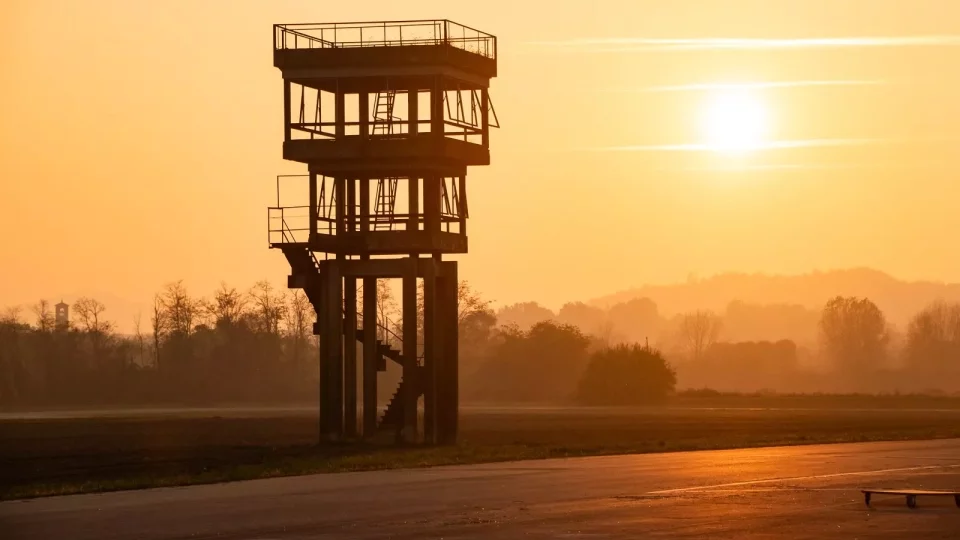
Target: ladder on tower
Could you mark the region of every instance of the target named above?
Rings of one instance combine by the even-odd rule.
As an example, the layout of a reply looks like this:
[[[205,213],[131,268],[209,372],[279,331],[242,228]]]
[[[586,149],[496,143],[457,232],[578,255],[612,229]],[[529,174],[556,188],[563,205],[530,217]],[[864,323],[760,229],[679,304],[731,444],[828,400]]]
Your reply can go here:
[[[396,90],[388,90],[377,93],[373,111],[372,134],[377,135],[393,135],[393,130],[394,122],[401,120],[393,115],[396,98]]]
[[[375,204],[375,210],[373,218],[373,230],[393,230],[396,220],[395,213],[399,178],[385,178],[377,180],[377,186]]]

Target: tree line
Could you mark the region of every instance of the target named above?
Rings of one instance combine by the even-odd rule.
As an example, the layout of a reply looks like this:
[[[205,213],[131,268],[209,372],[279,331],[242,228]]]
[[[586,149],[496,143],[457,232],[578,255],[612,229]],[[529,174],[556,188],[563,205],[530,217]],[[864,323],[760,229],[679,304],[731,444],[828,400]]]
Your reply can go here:
[[[461,389],[464,400],[490,402],[578,402],[590,404],[651,403],[664,400],[676,387],[747,391],[759,390],[841,392],[960,390],[960,304],[936,302],[915,315],[902,333],[897,331],[869,298],[833,297],[818,314],[816,350],[808,349],[789,339],[746,341],[724,339],[726,318],[702,309],[673,316],[669,340],[656,339],[652,347],[646,336],[663,320],[652,301],[642,299],[604,310],[583,304],[569,304],[562,310],[568,323],[549,316],[522,327],[509,312],[536,313],[536,304],[513,305],[495,312],[490,303],[463,281],[458,291]],[[133,334],[121,335],[107,315],[107,307],[95,299],[83,298],[73,303],[71,324],[58,327],[51,306],[42,300],[28,311],[9,308],[0,313],[0,406],[307,402],[317,398],[317,337],[312,335],[313,308],[302,291],[280,291],[263,281],[243,291],[224,284],[209,297],[192,296],[182,282],[173,282],[156,294],[149,313],[135,318]],[[389,342],[401,334],[402,319],[387,281],[378,282],[378,319],[381,341]],[[379,384],[381,403],[389,399],[401,374],[390,362]],[[608,321],[630,329],[633,339],[618,338]],[[742,312],[770,313],[758,307],[739,306]],[[596,325],[598,311],[605,316],[607,323]],[[777,313],[790,313],[789,307],[774,307]]]
[[[49,302],[40,301],[28,311],[10,307],[0,314],[0,406],[104,405],[113,404],[242,402],[308,399],[315,391],[317,342],[312,334],[313,308],[301,291],[279,291],[264,280],[243,291],[224,284],[209,297],[194,297],[180,281],[169,284],[155,296],[148,317],[136,316],[132,335],[120,335],[107,317],[107,307],[94,298],[79,298],[71,307],[71,322],[58,326]]]
[[[740,392],[768,391],[791,392],[899,392],[952,393],[960,391],[960,303],[934,302],[911,317],[902,331],[893,326],[874,302],[867,298],[838,296],[829,300],[818,313],[799,306],[774,305],[764,306],[732,302],[724,315],[701,309],[663,318],[653,300],[642,298],[604,308],[578,303],[566,304],[557,314],[532,302],[503,307],[497,314],[501,323],[505,320],[520,321],[527,325],[548,322],[559,326],[572,325],[582,330],[601,346],[648,342],[649,335],[676,371],[679,388],[709,388]],[[791,321],[812,324],[815,330],[809,339],[799,343],[793,339],[776,338],[771,329],[788,327]],[[734,337],[742,334],[745,320],[761,328],[761,333],[774,339],[739,340]],[[737,327],[733,333],[728,331],[731,324]]]

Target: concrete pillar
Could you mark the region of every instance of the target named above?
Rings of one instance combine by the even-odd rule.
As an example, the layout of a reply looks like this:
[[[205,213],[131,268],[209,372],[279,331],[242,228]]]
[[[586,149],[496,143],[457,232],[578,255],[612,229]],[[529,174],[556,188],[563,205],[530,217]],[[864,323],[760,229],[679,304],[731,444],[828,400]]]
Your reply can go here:
[[[407,231],[415,231],[419,230],[420,209],[419,206],[419,179],[417,175],[412,175],[408,180],[408,211],[409,215],[407,227]]]
[[[333,438],[332,413],[334,407],[331,402],[331,393],[330,389],[332,376],[330,365],[331,348],[333,341],[330,337],[328,309],[328,298],[329,294],[327,283],[328,263],[321,262],[318,274],[315,279],[320,298],[317,308],[317,321],[315,327],[315,332],[318,336],[319,344],[319,381],[320,435],[321,441],[328,441]]]
[[[358,112],[360,137],[362,142],[366,142],[369,137],[369,122],[370,118],[369,103],[369,93],[365,91],[361,91],[359,94],[359,108]]]
[[[363,281],[363,409],[363,434],[364,438],[370,438],[376,433],[378,412],[377,405],[377,380],[379,357],[377,346],[377,278],[365,277]]]
[[[359,181],[359,211],[358,230],[362,233],[368,232],[370,229],[370,184],[372,180],[368,178],[361,178]]]
[[[414,87],[408,90],[408,131],[410,135],[416,135],[419,131],[419,95],[418,88]]]
[[[324,287],[327,291],[325,311],[327,333],[323,336],[328,342],[326,350],[329,375],[326,387],[329,396],[330,424],[330,440],[338,440],[342,438],[344,421],[343,414],[343,321],[342,301],[343,297],[342,284],[339,261],[326,261],[323,263],[327,268]]]
[[[489,96],[487,88],[481,88],[481,95],[481,143],[484,148],[489,148]]]
[[[421,374],[421,381],[424,397],[424,442],[428,444],[435,444],[437,440],[437,372],[438,362],[442,348],[439,342],[437,301],[437,267],[434,259],[422,259],[418,262],[423,278],[424,288],[423,355],[424,359]]]
[[[418,412],[417,408],[420,383],[418,373],[417,359],[418,355],[417,338],[417,257],[409,257],[407,264],[407,269],[402,278],[402,308],[403,326],[402,330],[403,352],[403,379],[405,383],[405,393],[401,398],[403,402],[403,420],[402,437],[405,442],[416,442],[418,438]]]
[[[357,324],[357,278],[348,276],[344,280],[344,387],[344,408],[345,434],[349,439],[357,435],[358,416],[357,411]]]
[[[457,298],[458,284],[457,263],[453,261],[440,263],[440,276],[437,289],[438,332],[442,341],[442,355],[438,358],[437,375],[437,439],[439,444],[453,444],[457,441],[458,423],[459,382],[458,331],[458,307]]]
[[[424,178],[423,206],[424,224],[424,230],[432,233],[440,232],[441,192],[441,178],[434,173],[432,173]]]
[[[291,140],[291,95],[291,83],[285,79],[283,80],[284,90],[284,142]]]
[[[335,132],[336,138],[340,139],[345,136],[345,96],[344,92],[340,90],[338,81],[338,86],[335,92]]]
[[[343,234],[346,230],[347,218],[346,213],[348,205],[346,199],[346,185],[347,179],[343,177],[338,177],[334,179],[334,184],[336,219],[336,234]]]
[[[431,92],[431,134],[438,142],[444,135],[444,122],[445,118],[444,111],[444,77],[437,75],[434,80],[433,88]]]

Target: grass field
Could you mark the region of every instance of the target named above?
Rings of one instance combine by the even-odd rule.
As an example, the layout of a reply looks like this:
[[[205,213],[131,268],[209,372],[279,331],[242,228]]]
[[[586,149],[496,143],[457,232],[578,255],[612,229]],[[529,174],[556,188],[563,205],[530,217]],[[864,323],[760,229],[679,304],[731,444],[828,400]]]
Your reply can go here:
[[[466,410],[461,416],[461,440],[457,446],[405,448],[353,444],[317,446],[317,417],[302,413],[275,413],[271,415],[187,416],[168,414],[153,417],[16,420],[0,421],[0,499],[238,480],[297,474],[336,472],[541,458],[811,443],[960,437],[960,411],[950,410],[704,409],[586,409],[534,408]]]

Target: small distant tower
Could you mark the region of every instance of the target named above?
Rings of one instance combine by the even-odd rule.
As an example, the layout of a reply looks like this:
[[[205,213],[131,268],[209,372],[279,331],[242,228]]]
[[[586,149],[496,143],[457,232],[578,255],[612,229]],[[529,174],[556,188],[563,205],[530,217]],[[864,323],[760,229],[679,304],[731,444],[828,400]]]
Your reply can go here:
[[[364,439],[386,429],[407,442],[451,443],[456,440],[458,419],[457,262],[443,257],[467,253],[467,168],[490,164],[490,127],[499,127],[487,90],[497,73],[497,41],[493,35],[447,20],[274,25],[273,61],[283,75],[283,158],[306,166],[306,175],[278,178],[278,204],[268,210],[270,246],[283,252],[291,266],[290,288],[302,288],[318,314],[314,332],[320,336],[320,433],[325,440],[356,438],[359,411]],[[403,326],[378,323],[377,279],[400,279]],[[377,418],[377,372],[385,370],[388,359],[402,367],[402,379],[384,413]],[[280,182],[294,185],[297,192],[293,206],[282,203]],[[417,402],[422,398],[424,415],[419,419]],[[362,343],[363,357],[357,359],[357,342]],[[358,286],[362,285],[362,305],[358,306]]]
[[[55,305],[55,324],[57,328],[67,328],[69,325],[69,305],[62,301]]]

